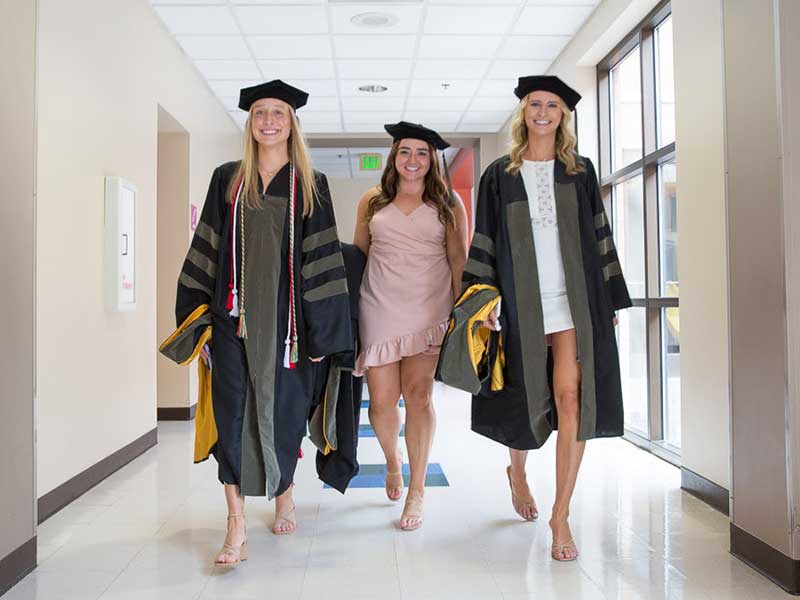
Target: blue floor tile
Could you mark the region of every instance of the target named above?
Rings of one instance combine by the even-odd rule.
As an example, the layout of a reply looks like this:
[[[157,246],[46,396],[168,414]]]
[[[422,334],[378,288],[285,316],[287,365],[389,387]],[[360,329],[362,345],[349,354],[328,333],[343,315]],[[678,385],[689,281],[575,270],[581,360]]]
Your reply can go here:
[[[385,484],[385,464],[360,464],[359,474],[351,481],[349,488],[384,488]],[[439,463],[429,463],[426,475],[425,483],[425,487],[449,487],[449,483]],[[408,486],[410,479],[409,464],[404,464],[402,468],[403,477],[405,485]],[[325,488],[331,487],[326,484]]]
[[[370,404],[370,399],[367,397],[362,400],[361,408],[368,408]],[[404,407],[405,406],[403,398],[401,397],[399,401],[399,405],[400,407]]]

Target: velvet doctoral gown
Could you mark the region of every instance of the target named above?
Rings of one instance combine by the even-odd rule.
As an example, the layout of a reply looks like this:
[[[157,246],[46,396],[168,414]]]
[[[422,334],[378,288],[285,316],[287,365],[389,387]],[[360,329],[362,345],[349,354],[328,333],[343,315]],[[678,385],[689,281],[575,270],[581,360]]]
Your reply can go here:
[[[502,297],[500,316],[502,343],[505,355],[504,388],[494,392],[486,382],[472,399],[472,430],[514,449],[533,449],[541,447],[558,424],[552,392],[552,354],[546,342],[533,234],[528,200],[521,173],[511,175],[505,171],[511,159],[506,155],[493,162],[481,177],[475,221],[475,231],[463,277],[465,284],[485,283],[497,287]],[[557,160],[554,168],[556,212],[570,310],[576,331],[579,364],[581,371],[579,440],[623,434],[623,408],[618,355],[613,319],[616,311],[631,305],[599,191],[598,181],[592,163],[583,157],[585,171],[569,176],[563,163]]]
[[[308,357],[331,357],[353,351],[349,303],[343,257],[337,233],[327,180],[323,174],[315,172],[318,193],[312,214],[304,218],[302,188],[298,179],[294,220],[293,269],[296,294],[296,329],[298,337],[298,362],[295,369],[284,368],[285,341],[289,319],[289,209],[290,165],[279,171],[261,194],[261,207],[254,209],[243,207],[234,215],[227,193],[238,163],[232,162],[218,167],[213,174],[206,201],[179,279],[175,314],[179,324],[201,304],[209,304],[212,317],[211,360],[212,407],[219,440],[211,450],[218,462],[220,482],[240,485],[242,495],[274,497],[284,492],[293,481],[299,450],[313,403],[317,370]],[[238,319],[229,315],[228,301],[233,267],[240,296],[244,293],[247,335],[244,339],[236,335]],[[241,280],[242,238],[244,250],[244,285]],[[232,234],[236,245],[235,254],[231,247]]]

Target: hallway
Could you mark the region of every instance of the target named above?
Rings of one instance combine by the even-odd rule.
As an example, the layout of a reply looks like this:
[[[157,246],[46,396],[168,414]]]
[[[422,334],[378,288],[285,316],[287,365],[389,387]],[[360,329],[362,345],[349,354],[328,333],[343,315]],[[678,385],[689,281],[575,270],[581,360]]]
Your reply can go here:
[[[728,553],[728,519],[681,490],[679,470],[620,439],[589,442],[573,505],[572,525],[581,553],[578,563],[557,564],[550,560],[548,519],[553,490],[555,436],[540,453],[530,453],[528,473],[541,513],[538,523],[524,524],[513,512],[504,471],[507,460],[505,449],[469,432],[469,401],[465,394],[437,385],[438,432],[431,461],[440,464],[450,487],[430,487],[426,495],[426,522],[419,532],[405,533],[395,528],[402,506],[389,503],[381,488],[355,488],[342,497],[315,478],[312,446],[307,443],[297,476],[298,530],[295,536],[280,537],[271,535],[272,507],[259,499],[247,500],[250,560],[234,569],[212,566],[213,557],[223,538],[225,507],[213,460],[191,466],[193,423],[161,422],[158,445],[39,526],[39,567],[7,594],[7,600],[171,599],[182,600],[330,599],[437,600],[472,598],[483,600],[564,599],[775,599],[791,597]],[[382,462],[376,438],[361,437],[359,457],[363,466]],[[369,423],[364,409],[361,424]]]

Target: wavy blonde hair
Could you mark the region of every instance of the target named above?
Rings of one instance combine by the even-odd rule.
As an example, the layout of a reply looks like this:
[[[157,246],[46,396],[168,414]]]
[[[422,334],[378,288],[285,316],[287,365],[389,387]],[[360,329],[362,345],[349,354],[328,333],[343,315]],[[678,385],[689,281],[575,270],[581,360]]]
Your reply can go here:
[[[439,163],[437,150],[427,143],[430,159],[430,167],[424,178],[423,202],[429,205],[437,210],[440,222],[447,228],[453,227],[455,223],[454,211],[455,201],[444,178]],[[369,199],[367,209],[367,223],[371,220],[376,213],[390,204],[395,197],[399,189],[399,181],[400,177],[395,164],[395,160],[402,140],[397,140],[391,147],[376,195]]]
[[[243,158],[229,184],[227,194],[227,201],[231,203],[235,200],[238,182],[242,179],[244,183],[241,198],[245,206],[252,209],[261,207],[261,200],[258,189],[259,184],[258,161],[258,144],[253,136],[251,127],[252,111],[252,106],[244,128],[243,145]],[[291,130],[287,143],[290,162],[295,166],[303,198],[303,217],[313,214],[314,201],[318,194],[317,184],[311,163],[309,151],[297,117],[294,110],[290,106]]]
[[[559,99],[562,115],[561,121],[556,132],[555,143],[555,152],[557,159],[565,165],[567,174],[572,175],[586,170],[581,158],[575,150],[576,138],[570,127],[572,119],[571,112],[563,100]],[[512,175],[518,173],[523,163],[523,158],[528,146],[528,130],[525,120],[524,112],[528,102],[528,94],[519,103],[512,118],[511,131],[510,163],[506,168],[506,172]]]

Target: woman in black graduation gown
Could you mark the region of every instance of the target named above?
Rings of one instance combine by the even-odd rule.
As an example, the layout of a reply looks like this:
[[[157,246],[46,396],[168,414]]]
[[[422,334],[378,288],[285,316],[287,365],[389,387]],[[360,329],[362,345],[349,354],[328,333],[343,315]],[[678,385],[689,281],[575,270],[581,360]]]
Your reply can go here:
[[[229,510],[227,536],[216,562],[230,565],[246,558],[246,538],[243,513],[244,495],[276,497],[275,534],[292,533],[296,526],[291,485],[314,391],[314,367],[311,363],[329,355],[353,350],[345,272],[326,176],[312,170],[307,149],[295,112],[306,103],[308,94],[277,80],[241,90],[239,107],[250,113],[244,130],[244,160],[223,164],[214,171],[203,211],[179,279],[176,312],[179,325],[200,305],[209,304],[213,327],[211,353],[213,414],[218,436],[212,452],[217,460]]]
[[[512,123],[511,152],[492,163],[481,178],[474,236],[464,274],[466,283],[487,283],[497,286],[502,297],[499,316],[492,315],[485,324],[492,330],[499,323],[506,363],[504,390],[491,391],[487,382],[472,402],[472,430],[510,447],[511,464],[507,470],[515,510],[528,521],[539,516],[524,473],[527,450],[541,447],[553,429],[558,429],[556,456],[556,493],[550,524],[553,536],[552,555],[555,560],[573,560],[579,555],[568,524],[569,506],[587,439],[623,435],[622,397],[615,332],[616,310],[631,306],[599,191],[593,163],[575,152],[575,138],[569,128],[570,114],[581,96],[555,76],[521,77],[515,92],[520,101]]]

